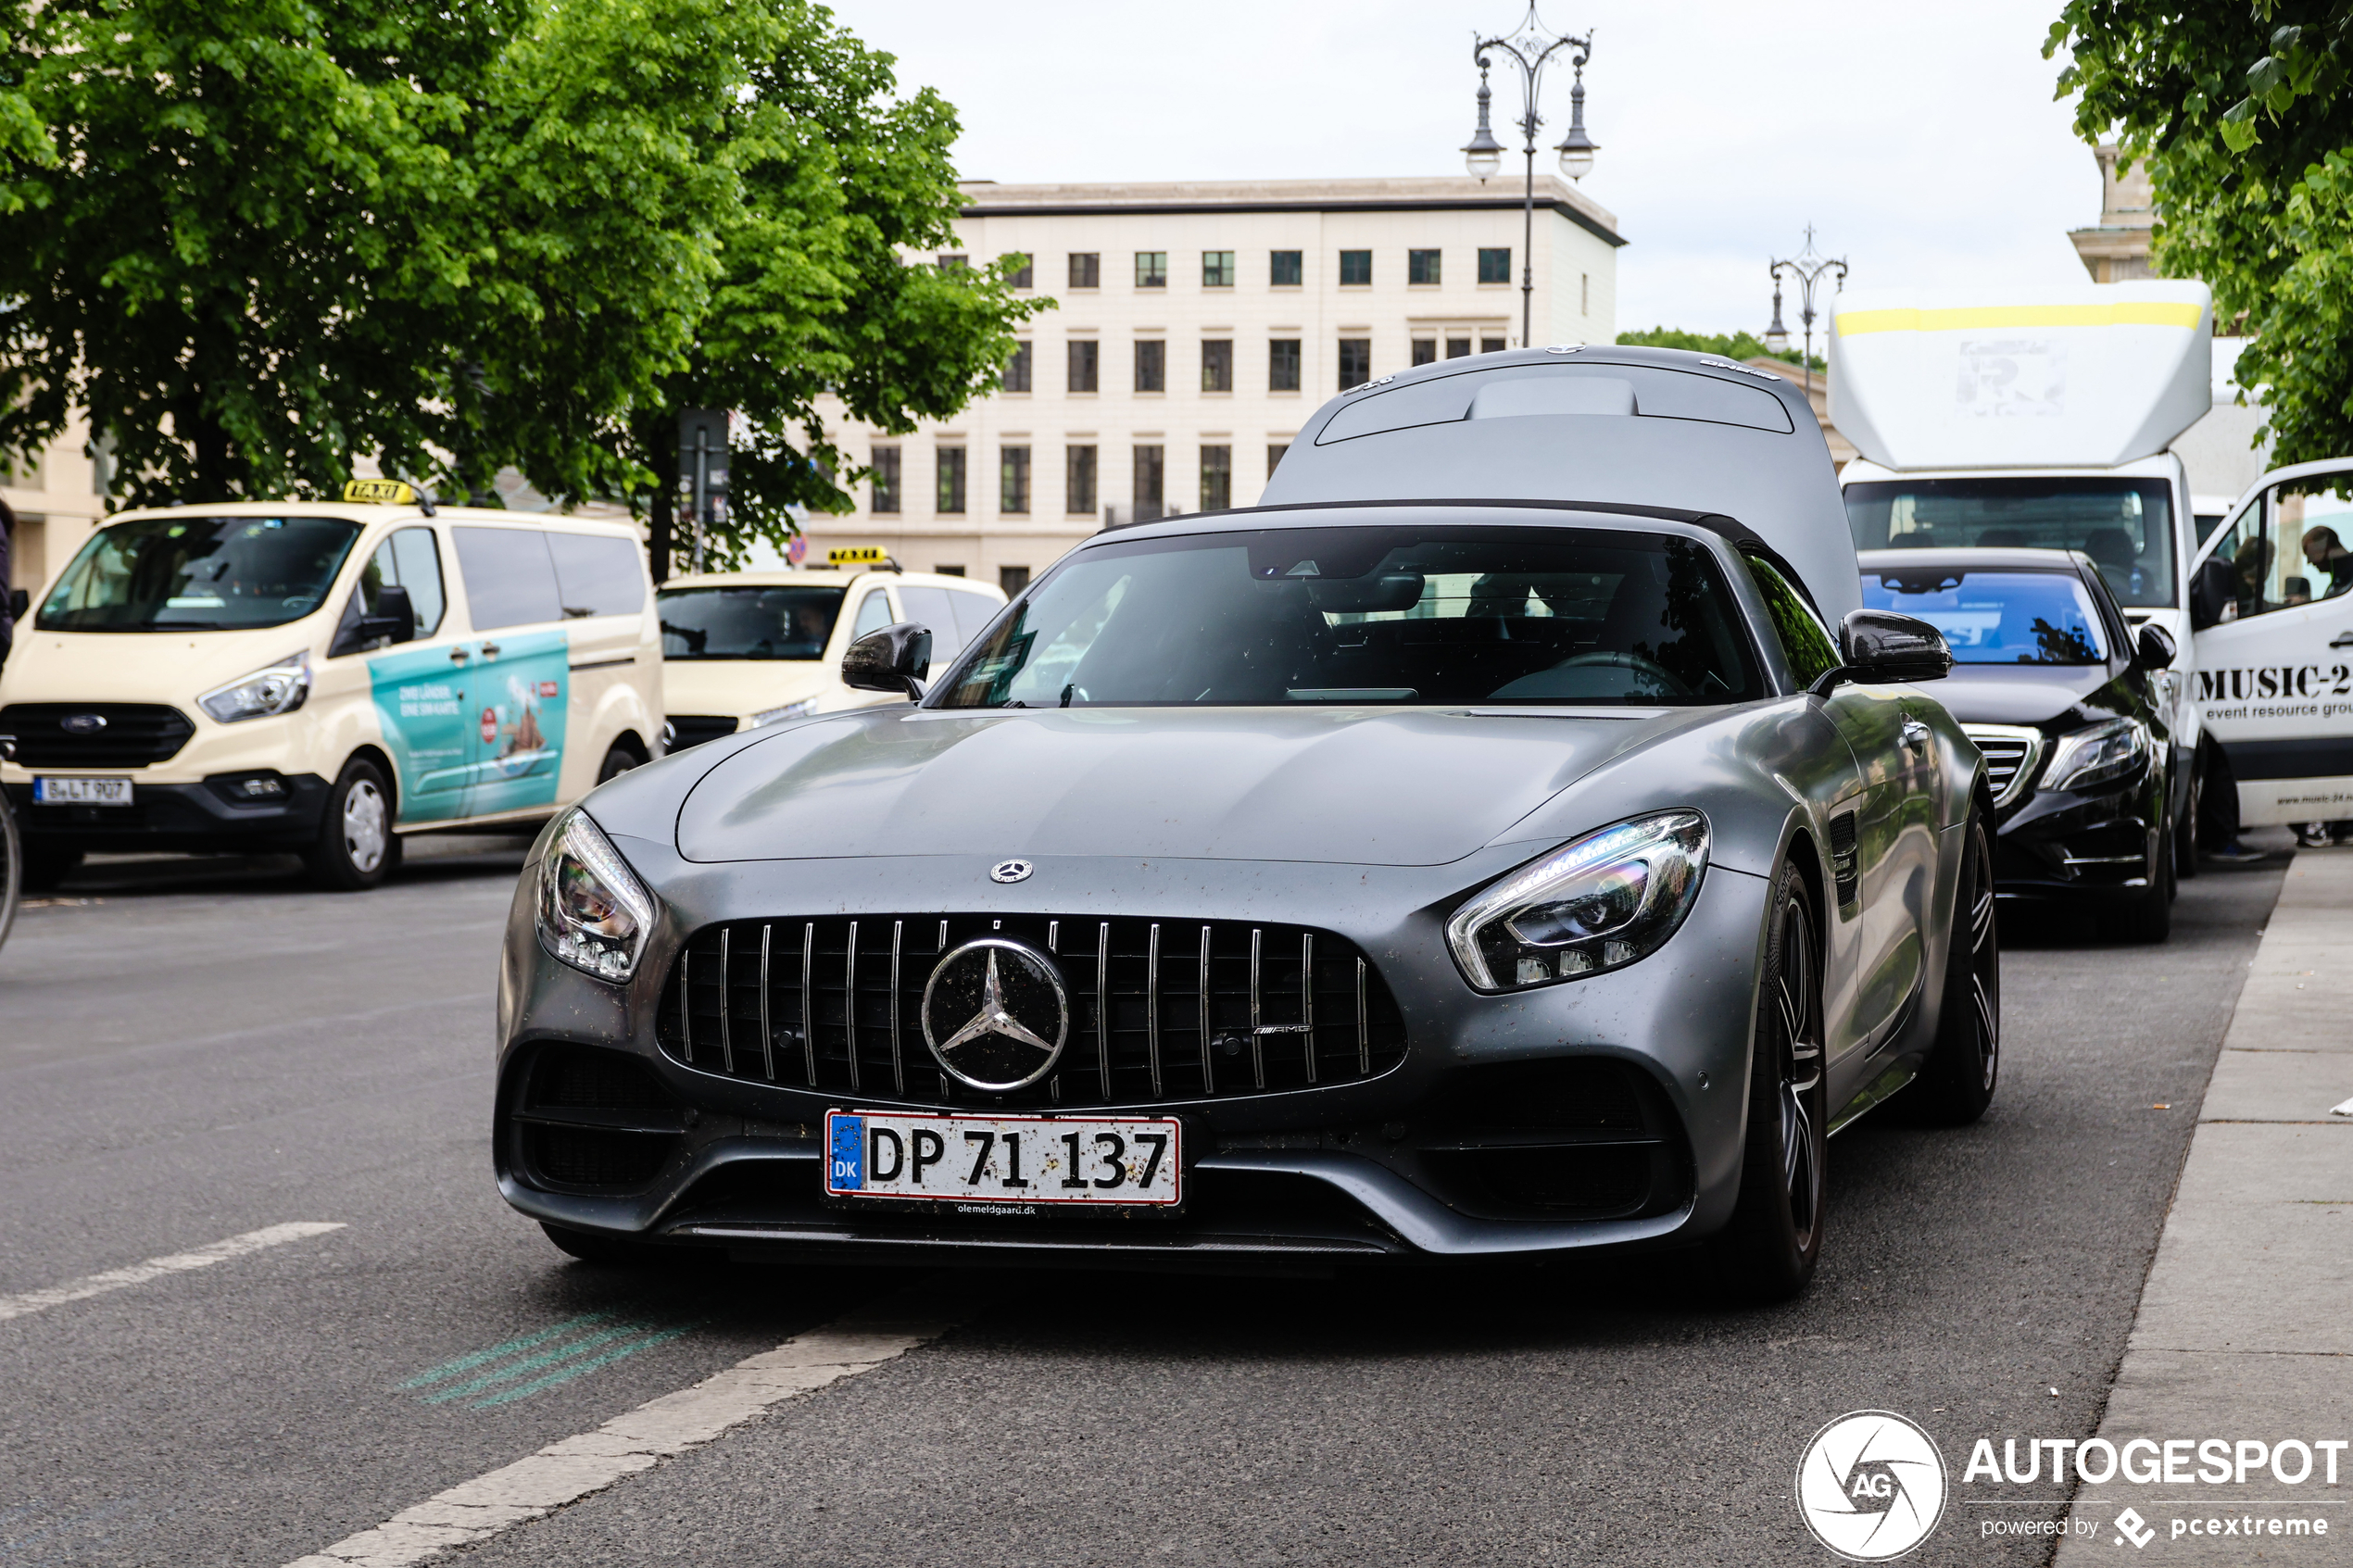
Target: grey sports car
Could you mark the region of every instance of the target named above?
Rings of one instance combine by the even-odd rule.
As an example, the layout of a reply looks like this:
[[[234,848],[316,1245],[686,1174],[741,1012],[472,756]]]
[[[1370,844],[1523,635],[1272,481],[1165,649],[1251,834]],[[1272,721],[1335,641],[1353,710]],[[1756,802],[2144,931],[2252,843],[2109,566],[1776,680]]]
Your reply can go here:
[[[1795,389],[1736,365],[1668,351],[1591,349],[1497,354],[1384,379],[1319,409],[1261,507],[1104,532],[1037,580],[926,691],[929,635],[912,624],[873,633],[852,650],[851,679],[913,699],[726,738],[620,777],[549,824],[517,892],[501,966],[496,1160],[502,1193],[577,1256],[645,1259],[670,1246],[841,1259],[1177,1261],[1316,1268],[1702,1245],[1742,1289],[1768,1297],[1802,1288],[1823,1243],[1827,1136],[1890,1097],[1936,1123],[1981,1115],[1997,1077],[1999,985],[1983,759],[1919,683],[1950,667],[1932,627],[1856,605],[1858,576],[1822,435]]]

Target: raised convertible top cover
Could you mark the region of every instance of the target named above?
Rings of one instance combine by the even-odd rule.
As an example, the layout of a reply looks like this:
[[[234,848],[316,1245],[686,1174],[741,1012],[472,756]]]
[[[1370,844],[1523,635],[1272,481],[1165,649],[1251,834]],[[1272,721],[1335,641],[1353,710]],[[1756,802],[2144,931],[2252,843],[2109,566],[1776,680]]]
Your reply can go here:
[[[1263,507],[1335,501],[1513,499],[1661,508],[1726,516],[1751,530],[1794,570],[1832,625],[1861,604],[1855,552],[1827,444],[1800,388],[1776,376],[1687,351],[1592,345],[1580,348],[1521,350],[1441,362],[1387,377],[1333,398],[1308,420],[1263,493]]]

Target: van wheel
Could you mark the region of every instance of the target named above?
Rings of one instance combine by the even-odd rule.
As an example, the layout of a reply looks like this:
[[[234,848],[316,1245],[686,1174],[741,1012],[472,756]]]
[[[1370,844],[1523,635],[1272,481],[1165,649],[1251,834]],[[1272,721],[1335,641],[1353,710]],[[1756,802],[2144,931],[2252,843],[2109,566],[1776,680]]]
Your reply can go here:
[[[1803,1291],[1815,1271],[1821,1248],[1826,1198],[1827,1096],[1821,986],[1808,888],[1793,863],[1784,865],[1774,882],[1764,967],[1760,975],[1740,1192],[1731,1222],[1711,1246],[1723,1286],[1738,1297],[1755,1301],[1784,1300]]]
[[[347,764],[329,793],[317,841],[303,856],[311,879],[321,887],[334,891],[360,891],[377,886],[400,859],[401,845],[392,831],[391,792],[380,770],[370,761],[357,758]]]
[[[2197,875],[2197,834],[2206,782],[2206,748],[2202,740],[2189,764],[2189,777],[2182,811],[2174,826],[2174,862],[2177,878],[2189,879]]]
[[[2158,835],[2158,861],[2148,887],[2109,913],[2109,929],[2114,936],[2125,942],[2152,945],[2164,943],[2169,939],[2174,890],[2173,834],[2169,830]]]
[[[79,849],[51,847],[35,841],[22,842],[20,888],[25,894],[45,893],[55,890],[83,860],[83,852]]]
[[[1998,1079],[2000,1030],[2000,956],[1990,839],[1985,812],[1974,808],[1967,826],[1959,884],[1956,893],[1937,1036],[1918,1076],[1896,1103],[1914,1121],[1931,1125],[1959,1126],[1977,1122],[1991,1103]]]
[[[601,784],[644,763],[645,759],[625,745],[616,742],[608,751],[599,766],[596,783]]]

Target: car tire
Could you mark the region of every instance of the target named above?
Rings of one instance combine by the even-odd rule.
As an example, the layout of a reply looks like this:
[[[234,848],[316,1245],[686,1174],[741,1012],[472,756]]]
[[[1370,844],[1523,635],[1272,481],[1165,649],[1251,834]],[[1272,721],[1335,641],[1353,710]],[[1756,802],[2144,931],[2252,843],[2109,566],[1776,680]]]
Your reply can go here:
[[[652,1249],[644,1245],[541,1222],[541,1227],[547,1239],[561,1251],[573,1258],[587,1263],[607,1266],[627,1266],[648,1262]]]
[[[2116,937],[2131,944],[2159,945],[2169,940],[2174,889],[2173,833],[2168,831],[2158,834],[2158,862],[2149,886],[2126,900],[2109,915],[2109,928]]]
[[[371,761],[358,758],[346,764],[328,795],[317,840],[303,857],[311,879],[318,886],[333,891],[359,891],[373,888],[397,865],[401,857],[401,843],[392,831],[392,795],[382,772]]]
[[[25,895],[52,892],[81,865],[84,853],[80,849],[51,847],[36,841],[21,841],[21,867],[19,887]]]
[[[618,742],[610,747],[599,766],[596,783],[600,785],[626,771],[644,764],[645,759],[627,746]]]
[[[1982,807],[1973,809],[1968,824],[1955,900],[1937,1036],[1919,1073],[1897,1102],[1910,1121],[1925,1125],[1961,1126],[1979,1121],[1991,1103],[1997,1085],[2000,1059],[2000,956],[1990,829]]]
[[[2206,777],[2206,746],[2202,740],[2194,753],[2187,771],[2189,775],[2181,812],[2175,822],[2173,854],[2176,877],[2186,880],[2197,875],[2197,826],[2202,809]]]
[[[1821,1248],[1826,1207],[1827,1090],[1823,1042],[1821,967],[1810,891],[1794,864],[1784,864],[1772,884],[1763,968],[1760,972],[1740,1191],[1731,1220],[1711,1246],[1718,1276],[1730,1294],[1752,1301],[1783,1300],[1800,1293],[1815,1273]]]

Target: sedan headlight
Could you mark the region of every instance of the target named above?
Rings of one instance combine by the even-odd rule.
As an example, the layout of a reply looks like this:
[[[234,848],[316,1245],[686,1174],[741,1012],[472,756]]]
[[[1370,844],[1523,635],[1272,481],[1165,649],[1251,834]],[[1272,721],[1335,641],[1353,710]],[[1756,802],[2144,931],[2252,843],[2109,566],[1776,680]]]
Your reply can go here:
[[[2146,727],[2135,719],[2120,718],[2096,724],[2060,738],[2048,765],[2043,788],[2053,791],[2083,791],[2120,782],[2138,773],[2148,762],[2153,753],[2153,740]]]
[[[308,652],[298,652],[268,667],[198,696],[197,703],[213,720],[225,724],[258,717],[280,715],[301,708],[309,692],[311,677]]]
[[[1450,947],[1472,985],[1482,991],[1509,991],[1588,976],[1631,964],[1661,947],[1685,919],[1694,900],[1707,858],[1708,827],[1697,810],[1680,809],[1643,816],[1592,833],[1509,875],[1464,905],[1446,924]]]
[[[754,713],[744,723],[743,728],[747,730],[759,728],[806,715],[814,711],[818,699],[812,696],[794,703]]]
[[[585,814],[574,807],[559,822],[549,837],[538,866],[537,926],[542,942],[558,959],[598,978],[615,983],[626,982],[633,974],[656,919],[654,900],[604,834]]]

